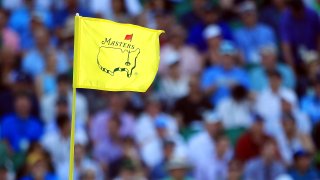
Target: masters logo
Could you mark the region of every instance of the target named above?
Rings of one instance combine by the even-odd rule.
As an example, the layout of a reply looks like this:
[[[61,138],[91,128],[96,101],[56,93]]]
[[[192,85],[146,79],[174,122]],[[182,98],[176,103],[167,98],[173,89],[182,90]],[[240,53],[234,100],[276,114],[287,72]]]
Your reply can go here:
[[[135,47],[135,45],[131,43],[133,36],[133,34],[127,34],[124,39],[124,41],[118,41],[114,40],[111,38],[105,38],[101,43],[97,56],[97,63],[100,70],[112,76],[113,76],[117,73],[119,73],[124,72],[128,78],[130,78],[137,64],[137,60],[140,53],[140,49]],[[116,59],[113,57],[117,57]]]

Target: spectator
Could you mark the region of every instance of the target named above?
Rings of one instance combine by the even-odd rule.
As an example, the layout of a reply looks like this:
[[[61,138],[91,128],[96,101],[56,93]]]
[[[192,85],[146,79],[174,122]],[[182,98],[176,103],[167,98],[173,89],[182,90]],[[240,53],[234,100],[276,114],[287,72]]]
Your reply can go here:
[[[1,127],[1,136],[8,144],[8,148],[12,150],[17,153],[25,151],[32,142],[36,142],[40,139],[43,132],[43,126],[40,121],[40,120],[30,114],[33,107],[32,107],[30,98],[27,94],[20,94],[16,95],[14,103],[15,111],[11,114],[4,116],[2,120]]]
[[[227,135],[230,139],[232,144],[235,144],[236,141],[240,135],[244,132],[251,126],[252,122],[252,118],[251,111],[252,111],[251,104],[249,97],[249,94],[245,87],[244,87],[240,85],[236,85],[232,87],[231,92],[231,97],[226,98],[221,101],[218,105],[217,109],[217,113],[221,116],[222,122]]]
[[[227,180],[237,180],[241,179],[242,175],[242,166],[240,162],[236,160],[231,160],[228,165],[228,175]]]
[[[282,79],[281,74],[277,71],[272,71],[268,72],[269,86],[257,95],[255,108],[260,115],[266,120],[265,125],[266,130],[268,134],[274,134],[278,132],[280,128],[280,122],[279,122],[281,115],[281,97],[287,97],[287,99],[291,98],[290,102],[296,104],[297,98],[295,92],[291,89],[286,88],[282,86]]]
[[[55,167],[59,167],[59,164],[63,164],[69,162],[70,140],[71,121],[68,115],[59,115],[57,118],[57,122],[56,122],[58,129],[57,131],[50,132],[46,132],[41,141],[42,146],[48,151],[52,158],[53,164],[54,162]]]
[[[205,97],[202,92],[200,85],[199,78],[199,77],[195,75],[190,78],[189,83],[189,93],[184,97],[183,97],[176,101],[176,102],[173,109],[175,115],[176,115],[177,119],[180,119],[180,129],[183,130],[184,128],[193,130],[194,129],[193,124],[196,122],[202,121],[202,115],[203,113],[212,109],[212,107],[210,103]]]
[[[195,170],[195,175],[196,179],[226,179],[227,177],[229,160],[230,162],[232,155],[229,139],[225,136],[221,136],[217,139],[216,144],[216,153],[214,154],[214,158],[209,158],[206,163],[200,164],[202,165]]]
[[[208,112],[204,114],[205,128],[204,132],[200,132],[190,139],[189,144],[188,154],[191,162],[194,167],[195,168],[199,167],[209,159],[214,158],[214,156],[216,152],[216,142],[219,137],[223,132],[222,124],[221,119],[216,112]]]
[[[41,99],[42,97],[55,92],[57,87],[56,86],[57,82],[56,84],[56,56],[54,52],[49,52],[45,58],[47,63],[44,71],[36,80],[36,89],[38,98]]]
[[[190,166],[186,160],[186,159],[178,157],[173,157],[169,162],[167,166],[168,170],[170,175],[166,178],[162,179],[165,180],[181,180],[179,179],[188,180],[192,180],[192,178],[188,176],[188,172],[190,171]]]
[[[206,41],[206,43],[208,47],[207,53],[205,55],[204,53],[207,62],[203,62],[207,64],[203,64],[205,65],[209,64],[211,65],[215,65],[219,64],[220,58],[221,60],[221,55],[220,51],[221,43],[223,40],[221,29],[219,26],[213,24],[208,26],[204,29],[204,30],[202,35]]]
[[[5,47],[2,47],[0,52],[1,58],[0,65],[1,63],[1,73],[0,77],[1,77],[0,81],[1,91],[3,92],[8,89],[13,87],[15,82],[16,76],[17,78],[18,72],[17,53],[15,53],[15,51],[9,48]]]
[[[198,51],[193,47],[186,44],[185,45],[185,41],[187,34],[186,30],[181,26],[180,25],[176,25],[172,27],[168,33],[169,42],[162,47],[161,50],[160,56],[161,56],[160,66],[160,70],[159,71],[165,76],[168,72],[168,66],[173,63],[170,63],[172,59],[171,54],[172,56],[175,52],[177,54],[180,61],[180,73],[183,77],[185,76],[189,77],[193,75],[194,74],[198,74],[202,70],[202,66],[203,64],[202,59]]]
[[[3,47],[7,48],[11,51],[15,52],[20,50],[20,40],[18,34],[12,29],[8,26],[8,23],[9,13],[7,10],[0,8],[0,28],[2,44]]]
[[[260,64],[259,48],[266,44],[276,44],[276,38],[273,30],[269,26],[262,24],[258,22],[258,16],[255,3],[249,0],[243,2],[238,5],[238,11],[240,15],[243,26],[238,29],[234,32],[234,36],[237,43],[244,54],[245,62],[248,64]]]
[[[218,65],[213,65],[204,71],[202,77],[202,86],[205,92],[210,98],[212,105],[219,103],[222,99],[230,95],[230,89],[236,84],[244,85],[247,89],[249,85],[247,73],[240,67],[237,66],[235,61],[237,51],[233,44],[228,41],[226,41],[221,44],[219,52],[222,56]]]
[[[281,175],[285,173],[285,168],[284,166],[278,158],[277,155],[278,151],[277,150],[276,142],[270,140],[263,143],[260,156],[247,162],[244,172],[244,179],[249,180],[249,179],[264,180],[275,179]]]
[[[312,10],[305,6],[302,0],[294,0],[289,2],[289,8],[283,15],[281,19],[281,34],[282,48],[284,57],[287,64],[300,73],[303,70],[301,53],[304,49],[308,50],[312,50],[319,51],[320,45],[320,32],[319,27],[320,29],[320,23],[319,16]]]
[[[50,35],[48,31],[48,30],[43,27],[41,28],[37,28],[34,33],[35,43],[36,43],[36,47],[29,50],[24,57],[22,61],[22,70],[27,73],[30,73],[33,77],[38,76],[43,73],[44,73],[46,65],[47,62],[46,62],[45,58],[50,50],[54,49],[50,43]],[[69,63],[66,54],[60,51],[56,51],[56,71],[59,73],[63,73],[67,72],[68,69],[70,64]]]
[[[239,138],[235,147],[235,158],[240,161],[245,162],[257,157],[260,153],[264,143],[272,138],[266,134],[265,135],[264,128],[264,120],[261,116],[257,115],[255,115],[253,124],[249,130]]]
[[[72,96],[72,92],[70,79],[68,75],[66,74],[62,74],[57,77],[57,91],[53,93],[49,94],[45,96],[41,99],[41,115],[43,120],[47,123],[53,121],[56,117],[55,111],[56,113],[55,105],[57,101],[59,98],[63,98],[67,100],[69,108],[69,115],[71,115]],[[85,97],[80,93],[77,93],[76,102],[76,118],[77,126],[82,128],[87,121],[88,117],[88,112],[87,101]]]
[[[260,48],[261,61],[261,65],[257,66],[250,70],[250,76],[252,88],[252,90],[259,92],[260,92],[268,86],[268,72],[273,71],[278,71],[283,79],[283,86],[287,88],[294,89],[296,84],[295,83],[295,77],[294,73],[290,67],[289,67],[285,64],[281,63],[277,60],[277,56],[278,52],[275,46],[273,45],[265,45]]]
[[[319,78],[314,84],[314,90],[313,94],[307,95],[301,100],[301,107],[302,111],[306,112],[310,118],[313,124],[320,122],[320,111],[319,113],[320,105],[320,75]]]
[[[282,126],[283,130],[278,134],[276,135],[276,139],[279,146],[280,151],[282,158],[287,165],[291,165],[292,163],[292,159],[294,152],[295,152],[302,149],[311,153],[315,152],[314,151],[314,146],[310,136],[308,134],[304,134],[299,132],[296,126],[296,121],[292,115],[290,114],[284,114],[282,117]]]
[[[290,176],[294,179],[319,179],[319,175],[313,167],[312,168],[311,162],[310,155],[308,152],[299,150],[301,151],[299,151],[295,152],[293,157],[294,161],[294,166],[289,171]]]

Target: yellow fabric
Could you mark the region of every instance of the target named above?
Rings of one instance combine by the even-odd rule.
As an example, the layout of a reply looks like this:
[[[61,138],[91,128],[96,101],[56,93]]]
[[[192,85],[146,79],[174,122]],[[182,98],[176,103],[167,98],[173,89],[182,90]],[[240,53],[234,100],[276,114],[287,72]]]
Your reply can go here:
[[[148,89],[155,77],[157,72],[160,58],[159,51],[159,35],[164,31],[158,30],[154,30],[134,25],[117,23],[108,20],[75,16],[75,46],[74,79],[73,88],[85,88],[112,91],[131,91],[144,92]]]

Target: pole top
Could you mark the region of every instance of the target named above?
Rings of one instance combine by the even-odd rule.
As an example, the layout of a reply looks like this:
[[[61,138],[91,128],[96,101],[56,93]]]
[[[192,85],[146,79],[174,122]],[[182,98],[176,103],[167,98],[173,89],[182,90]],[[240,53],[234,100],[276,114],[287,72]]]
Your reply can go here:
[[[76,16],[79,16],[79,13],[76,13]]]

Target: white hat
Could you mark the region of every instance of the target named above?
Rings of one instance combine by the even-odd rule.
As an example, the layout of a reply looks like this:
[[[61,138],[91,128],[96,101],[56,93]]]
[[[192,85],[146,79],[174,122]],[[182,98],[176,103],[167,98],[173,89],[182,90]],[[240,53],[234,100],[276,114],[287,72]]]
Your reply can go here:
[[[168,163],[167,168],[168,170],[183,169],[187,169],[191,168],[191,166],[188,162],[186,158],[182,157],[174,157],[170,159]]]
[[[287,102],[288,102],[293,106],[295,106],[297,103],[297,98],[293,92],[283,91],[281,91],[280,96],[280,98],[286,101]]]
[[[221,122],[221,119],[219,115],[218,114],[218,113],[210,111],[208,112],[206,112],[203,114],[203,118],[206,123],[211,124]]]
[[[269,53],[273,54],[277,54],[277,48],[275,44],[264,44],[266,45],[262,45],[259,49],[259,52],[262,54],[271,54]]]
[[[87,135],[84,130],[78,130],[75,132],[74,143],[75,145],[79,144],[78,145],[86,146],[88,142],[88,138]]]
[[[178,62],[179,62],[180,58],[180,54],[176,51],[169,51],[171,52],[167,52],[164,56],[163,60],[166,65],[170,66]]]
[[[212,24],[214,25],[210,25],[206,27],[203,33],[204,38],[207,39],[208,39],[220,36],[221,34],[221,28],[219,26]]]

